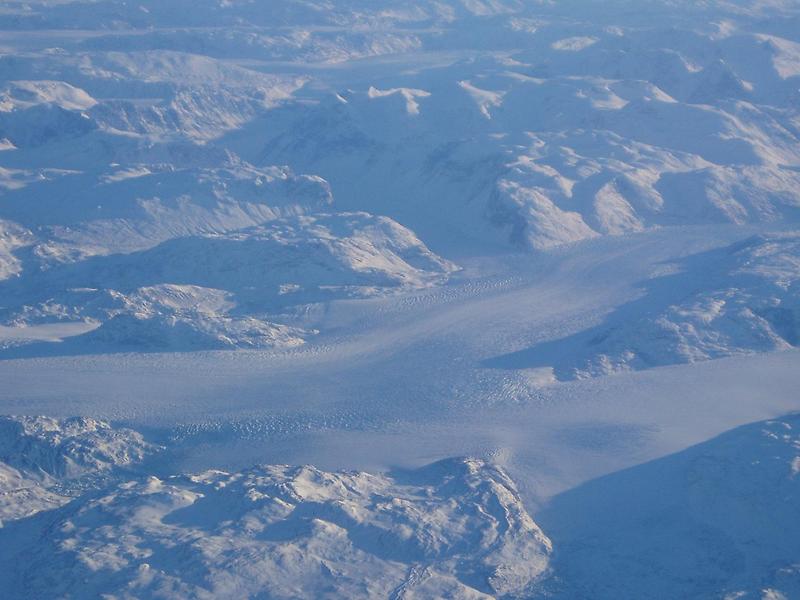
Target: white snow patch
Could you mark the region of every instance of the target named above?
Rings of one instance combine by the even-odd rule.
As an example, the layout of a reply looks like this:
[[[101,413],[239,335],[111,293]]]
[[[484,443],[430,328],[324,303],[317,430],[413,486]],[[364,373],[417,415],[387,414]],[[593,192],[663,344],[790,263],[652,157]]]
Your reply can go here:
[[[590,47],[598,42],[598,38],[587,36],[576,36],[559,40],[550,45],[555,50],[561,51],[578,52]]]

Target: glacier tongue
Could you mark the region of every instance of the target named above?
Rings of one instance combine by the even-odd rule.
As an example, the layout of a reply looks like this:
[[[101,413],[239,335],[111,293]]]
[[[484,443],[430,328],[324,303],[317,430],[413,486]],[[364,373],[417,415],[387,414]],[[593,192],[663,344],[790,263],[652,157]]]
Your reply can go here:
[[[797,9],[789,3],[651,2],[645,12],[631,11],[629,2],[585,3],[383,0],[377,3],[273,1],[268,11],[256,3],[172,2],[168,8],[150,0],[133,6],[115,1],[16,4],[0,15],[9,51],[0,57],[0,321],[16,330],[4,334],[2,344],[18,346],[28,340],[26,355],[72,352],[41,339],[64,339],[19,327],[63,323],[82,331],[99,326],[84,338],[85,346],[102,342],[104,350],[293,347],[311,336],[317,325],[287,315],[308,312],[310,304],[336,299],[445,284],[451,262],[501,249],[547,252],[608,236],[629,235],[677,225],[770,225],[795,222],[800,211]],[[245,262],[241,247],[258,253],[307,253],[294,273],[265,260],[261,269],[238,270],[241,278],[203,277],[170,253],[186,253],[218,272],[221,259]],[[636,364],[725,355],[736,342],[687,341],[671,357],[627,359],[627,347],[583,371],[605,373]],[[211,291],[197,294],[197,304],[177,311],[154,301],[140,311],[116,306],[142,306],[143,291],[160,286],[193,286]],[[129,267],[134,273],[148,266],[135,261],[164,261],[174,267],[167,278],[112,283],[109,272]],[[206,312],[201,296],[229,293],[231,310]],[[92,287],[116,299],[77,298],[71,290]],[[292,243],[266,243],[264,232]],[[746,318],[733,326],[749,329]]]

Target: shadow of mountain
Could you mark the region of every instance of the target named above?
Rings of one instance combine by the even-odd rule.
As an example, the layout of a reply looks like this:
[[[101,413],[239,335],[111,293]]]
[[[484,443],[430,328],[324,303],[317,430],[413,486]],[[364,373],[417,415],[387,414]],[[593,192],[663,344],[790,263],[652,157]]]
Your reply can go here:
[[[734,593],[745,592],[761,599],[761,590],[775,586],[784,590],[787,598],[800,590],[796,569],[793,584],[788,570],[800,561],[800,478],[796,477],[800,453],[800,413],[774,421],[760,422],[740,427],[682,452],[588,482],[556,497],[534,518],[553,541],[556,552],[554,559],[553,598],[584,599],[648,598],[652,599],[741,597]]]

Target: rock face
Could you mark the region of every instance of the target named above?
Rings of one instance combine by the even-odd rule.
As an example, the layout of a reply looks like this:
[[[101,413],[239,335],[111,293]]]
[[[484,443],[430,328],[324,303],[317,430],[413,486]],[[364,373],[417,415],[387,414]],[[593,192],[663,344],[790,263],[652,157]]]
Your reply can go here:
[[[397,597],[419,598],[440,597],[479,598],[515,596],[529,590],[546,572],[551,544],[525,511],[513,483],[501,470],[477,460],[446,460],[416,471],[379,476],[362,473],[327,473],[311,467],[262,466],[236,473],[210,472],[161,480],[154,477],[124,483],[52,513],[47,542],[24,557],[27,565],[18,575],[44,591],[69,597],[107,593],[117,597],[168,596],[182,598],[245,597],[264,594],[272,598]],[[61,577],[62,569],[72,570],[73,577]]]

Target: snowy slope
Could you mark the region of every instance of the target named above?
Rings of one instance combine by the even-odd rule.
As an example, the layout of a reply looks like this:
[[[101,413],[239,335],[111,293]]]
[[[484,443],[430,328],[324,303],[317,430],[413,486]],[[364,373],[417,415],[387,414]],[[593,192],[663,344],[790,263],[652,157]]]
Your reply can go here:
[[[379,474],[322,471],[316,468],[262,465],[231,473],[217,470],[169,477],[115,471],[74,499],[55,496],[36,483],[12,496],[18,509],[42,511],[33,519],[5,523],[0,540],[15,540],[0,551],[0,565],[6,592],[29,597],[56,593],[65,597],[88,597],[105,592],[121,597],[223,597],[268,595],[275,598],[304,597],[614,598],[646,596],[656,598],[793,598],[797,591],[797,478],[800,449],[795,415],[780,419],[750,424],[673,455],[588,482],[553,498],[536,514],[541,530],[525,509],[516,486],[501,468],[477,459],[449,459],[418,469]],[[59,456],[84,474],[132,465],[153,448],[130,430],[115,430],[89,419],[62,421],[41,418],[7,420],[3,440],[27,448],[29,473]],[[38,490],[37,506],[19,493]],[[54,469],[54,478],[77,475]],[[4,483],[16,483],[4,467]]]
[[[556,598],[676,597],[746,599],[795,598],[798,592],[798,507],[800,452],[799,417],[790,416],[783,419],[747,425],[678,454],[596,480],[558,497],[537,517],[555,541],[558,551],[553,565],[563,587],[554,592]]]
[[[1,218],[9,232],[0,252],[0,273],[21,275],[0,301],[6,324],[31,323],[22,313],[44,315],[43,302],[63,306],[61,313],[102,323],[118,315],[93,313],[65,295],[78,288],[106,289],[136,300],[137,289],[161,285],[196,286],[236,295],[236,315],[220,312],[203,325],[203,303],[154,318],[122,317],[92,338],[111,346],[142,320],[151,328],[138,344],[181,349],[183,333],[168,333],[187,326],[187,348],[295,344],[304,326],[265,314],[274,309],[338,297],[385,285],[371,278],[381,271],[407,288],[443,283],[447,260],[503,248],[543,251],[608,235],[626,235],[668,225],[793,223],[800,214],[800,178],[797,42],[789,25],[798,19],[796,7],[784,3],[695,5],[654,2],[638,17],[627,2],[589,4],[579,11],[570,3],[472,2],[299,2],[284,0],[265,12],[258,3],[128,4],[117,1],[11,4],[0,20],[10,52],[0,58]],[[140,281],[112,281],[117,260],[135,273],[182,253],[195,259],[216,253],[238,262],[224,236],[253,227],[296,229],[288,220],[322,211],[349,224],[351,212],[385,215],[415,232],[420,242],[446,257],[425,273],[399,264],[390,245],[326,225],[325,238],[344,237],[335,253],[368,254],[345,262],[352,276],[328,278],[315,271],[267,277],[247,271],[228,279],[180,272]],[[256,310],[241,278],[263,295]],[[317,252],[298,240],[297,254]],[[394,228],[388,237],[416,235]],[[299,286],[308,293],[275,294]],[[84,265],[63,271],[61,262]]]
[[[6,461],[18,468],[45,473],[58,478],[75,478],[88,473],[104,471],[116,466],[122,466],[141,461],[146,453],[155,450],[153,446],[145,442],[140,434],[128,429],[114,429],[107,422],[86,418],[77,418],[61,420],[43,417],[4,417],[2,421],[2,438],[0,452]]]
[[[51,510],[69,502],[70,498],[51,491],[42,485],[35,479],[26,477],[22,472],[0,461],[0,524],[27,517],[44,510]]]
[[[47,267],[51,263],[79,261],[95,255],[130,252],[150,248],[166,240],[201,233],[219,233],[267,222],[280,216],[327,208],[332,201],[329,187],[322,178],[294,174],[289,168],[270,167],[259,169],[238,162],[223,154],[205,157],[202,162],[215,163],[216,167],[178,165],[168,162],[153,164],[137,163],[124,167],[114,162],[101,176],[70,173],[49,177],[30,185],[21,185],[5,196],[5,211],[17,221],[38,230],[32,258]]]
[[[31,243],[32,239],[31,233],[15,223],[8,221],[0,221],[0,281],[19,274],[21,270],[21,264],[19,259],[15,256],[14,251]]]
[[[354,68],[353,80],[328,74],[319,88],[306,91],[311,103],[283,106],[262,124],[268,141],[260,146],[249,131],[231,135],[233,145],[252,161],[289,162],[326,177],[346,206],[362,208],[365,189],[383,197],[382,211],[435,235],[449,226],[486,239],[494,223],[512,243],[539,250],[604,234],[619,234],[653,226],[695,223],[741,223],[796,219],[798,212],[797,98],[796,74],[778,65],[791,61],[793,42],[757,31],[774,23],[791,22],[791,7],[760,9],[752,14],[726,6],[681,7],[680,12],[653,2],[641,21],[624,12],[625,3],[618,3],[595,23],[565,16],[569,3],[552,7],[513,5],[513,12],[536,12],[538,18],[496,17],[480,21],[453,16],[454,22],[430,48],[452,51],[428,62],[404,55],[408,68],[398,73],[374,67]],[[496,53],[467,52],[447,34],[479,26],[492,33],[484,38]],[[775,10],[771,20],[763,20],[764,10]]]

